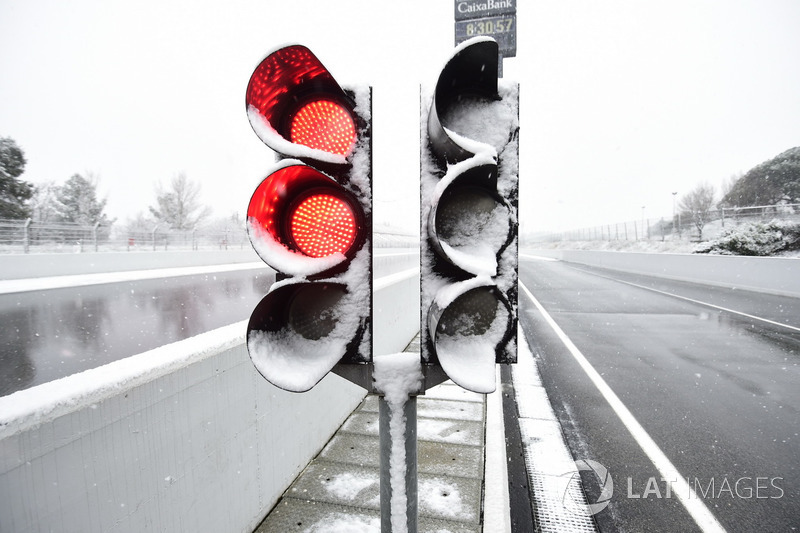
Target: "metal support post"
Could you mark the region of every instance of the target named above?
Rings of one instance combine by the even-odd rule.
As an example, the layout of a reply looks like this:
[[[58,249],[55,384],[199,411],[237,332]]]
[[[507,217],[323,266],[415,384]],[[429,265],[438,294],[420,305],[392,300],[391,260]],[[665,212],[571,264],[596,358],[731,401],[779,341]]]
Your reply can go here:
[[[380,475],[381,533],[400,533],[392,529],[392,492],[393,488],[399,493],[404,488],[406,498],[405,519],[408,533],[417,533],[418,502],[417,483],[417,401],[416,396],[410,396],[403,405],[403,416],[392,416],[400,413],[392,413],[392,407],[384,396],[379,396]],[[394,451],[405,450],[405,459],[402,463],[394,465],[396,470],[404,463],[404,487],[392,486],[393,474],[400,475],[392,469],[393,433],[392,428],[398,431],[402,424],[403,441]],[[395,458],[399,463],[399,458]]]

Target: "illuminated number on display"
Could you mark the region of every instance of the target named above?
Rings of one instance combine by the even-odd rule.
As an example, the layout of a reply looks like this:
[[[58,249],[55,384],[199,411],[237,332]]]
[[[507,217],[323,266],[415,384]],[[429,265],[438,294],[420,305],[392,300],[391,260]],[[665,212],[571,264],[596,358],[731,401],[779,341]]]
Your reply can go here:
[[[484,35],[491,35],[510,32],[512,31],[513,19],[509,18],[510,19],[505,19],[474,22],[466,25],[466,30],[467,36]]]

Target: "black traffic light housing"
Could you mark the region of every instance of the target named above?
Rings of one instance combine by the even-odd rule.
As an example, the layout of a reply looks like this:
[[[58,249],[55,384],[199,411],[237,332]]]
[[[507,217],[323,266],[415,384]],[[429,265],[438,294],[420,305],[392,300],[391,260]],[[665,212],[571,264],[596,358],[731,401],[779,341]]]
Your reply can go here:
[[[492,392],[495,387],[495,363],[516,363],[518,240],[518,84],[499,82],[498,77],[498,44],[491,38],[479,37],[462,43],[442,69],[433,93],[422,96],[421,157],[421,359],[433,375],[438,365],[458,385],[477,392]]]
[[[248,206],[247,231],[257,255],[277,271],[276,282],[254,310],[248,323],[247,347],[255,367],[271,383],[290,392],[307,392],[338,364],[367,364],[372,361],[372,191],[371,91],[367,86],[345,91],[310,50],[302,45],[289,45],[270,53],[256,68],[248,84],[246,95],[247,116],[257,136],[276,153],[278,161],[256,189]]]

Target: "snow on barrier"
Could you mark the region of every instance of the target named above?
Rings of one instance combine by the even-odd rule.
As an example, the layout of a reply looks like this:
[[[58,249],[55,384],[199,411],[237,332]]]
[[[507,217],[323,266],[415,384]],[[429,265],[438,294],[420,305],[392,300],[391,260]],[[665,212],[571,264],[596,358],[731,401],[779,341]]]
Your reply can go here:
[[[526,250],[520,256],[530,255],[548,257],[565,261],[601,267],[628,272],[678,280],[786,296],[800,297],[800,259],[794,258],[731,256],[723,255],[685,254],[661,254],[607,251],[565,250],[554,249],[552,250]]]
[[[0,531],[132,531],[252,531],[293,480],[363,398],[365,391],[331,373],[309,393],[295,394],[279,390],[265,381],[253,367],[244,344],[245,321],[0,398]],[[419,273],[407,266],[419,261],[414,254],[401,254],[390,260],[392,275],[376,279],[375,308],[376,355],[401,351],[418,330],[418,306]]]
[[[56,253],[52,254],[0,254],[0,270],[3,280],[104,273],[179,267],[201,266],[240,263],[261,262],[250,246],[244,249],[216,251],[170,251],[110,252],[75,254]]]

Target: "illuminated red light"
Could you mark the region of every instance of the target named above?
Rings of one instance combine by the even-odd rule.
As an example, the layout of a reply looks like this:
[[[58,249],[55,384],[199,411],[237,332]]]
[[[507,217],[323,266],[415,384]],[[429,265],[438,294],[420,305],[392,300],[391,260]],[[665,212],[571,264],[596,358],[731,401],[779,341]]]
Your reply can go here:
[[[353,109],[347,102],[347,96],[321,63],[307,48],[298,45],[283,48],[269,55],[258,65],[249,82],[245,99],[248,109],[254,108],[278,134],[293,143],[339,155],[347,156],[352,150],[357,138],[357,133]]]
[[[341,155],[348,155],[356,139],[356,133],[355,124],[349,111],[341,105],[331,100],[315,100],[301,107],[292,120],[290,131],[290,140],[295,143]]]
[[[346,253],[355,242],[357,230],[355,216],[350,206],[345,201],[332,195],[323,193],[310,196],[299,203],[291,215],[290,230],[292,238],[301,252],[312,257],[324,257],[337,253]]]

